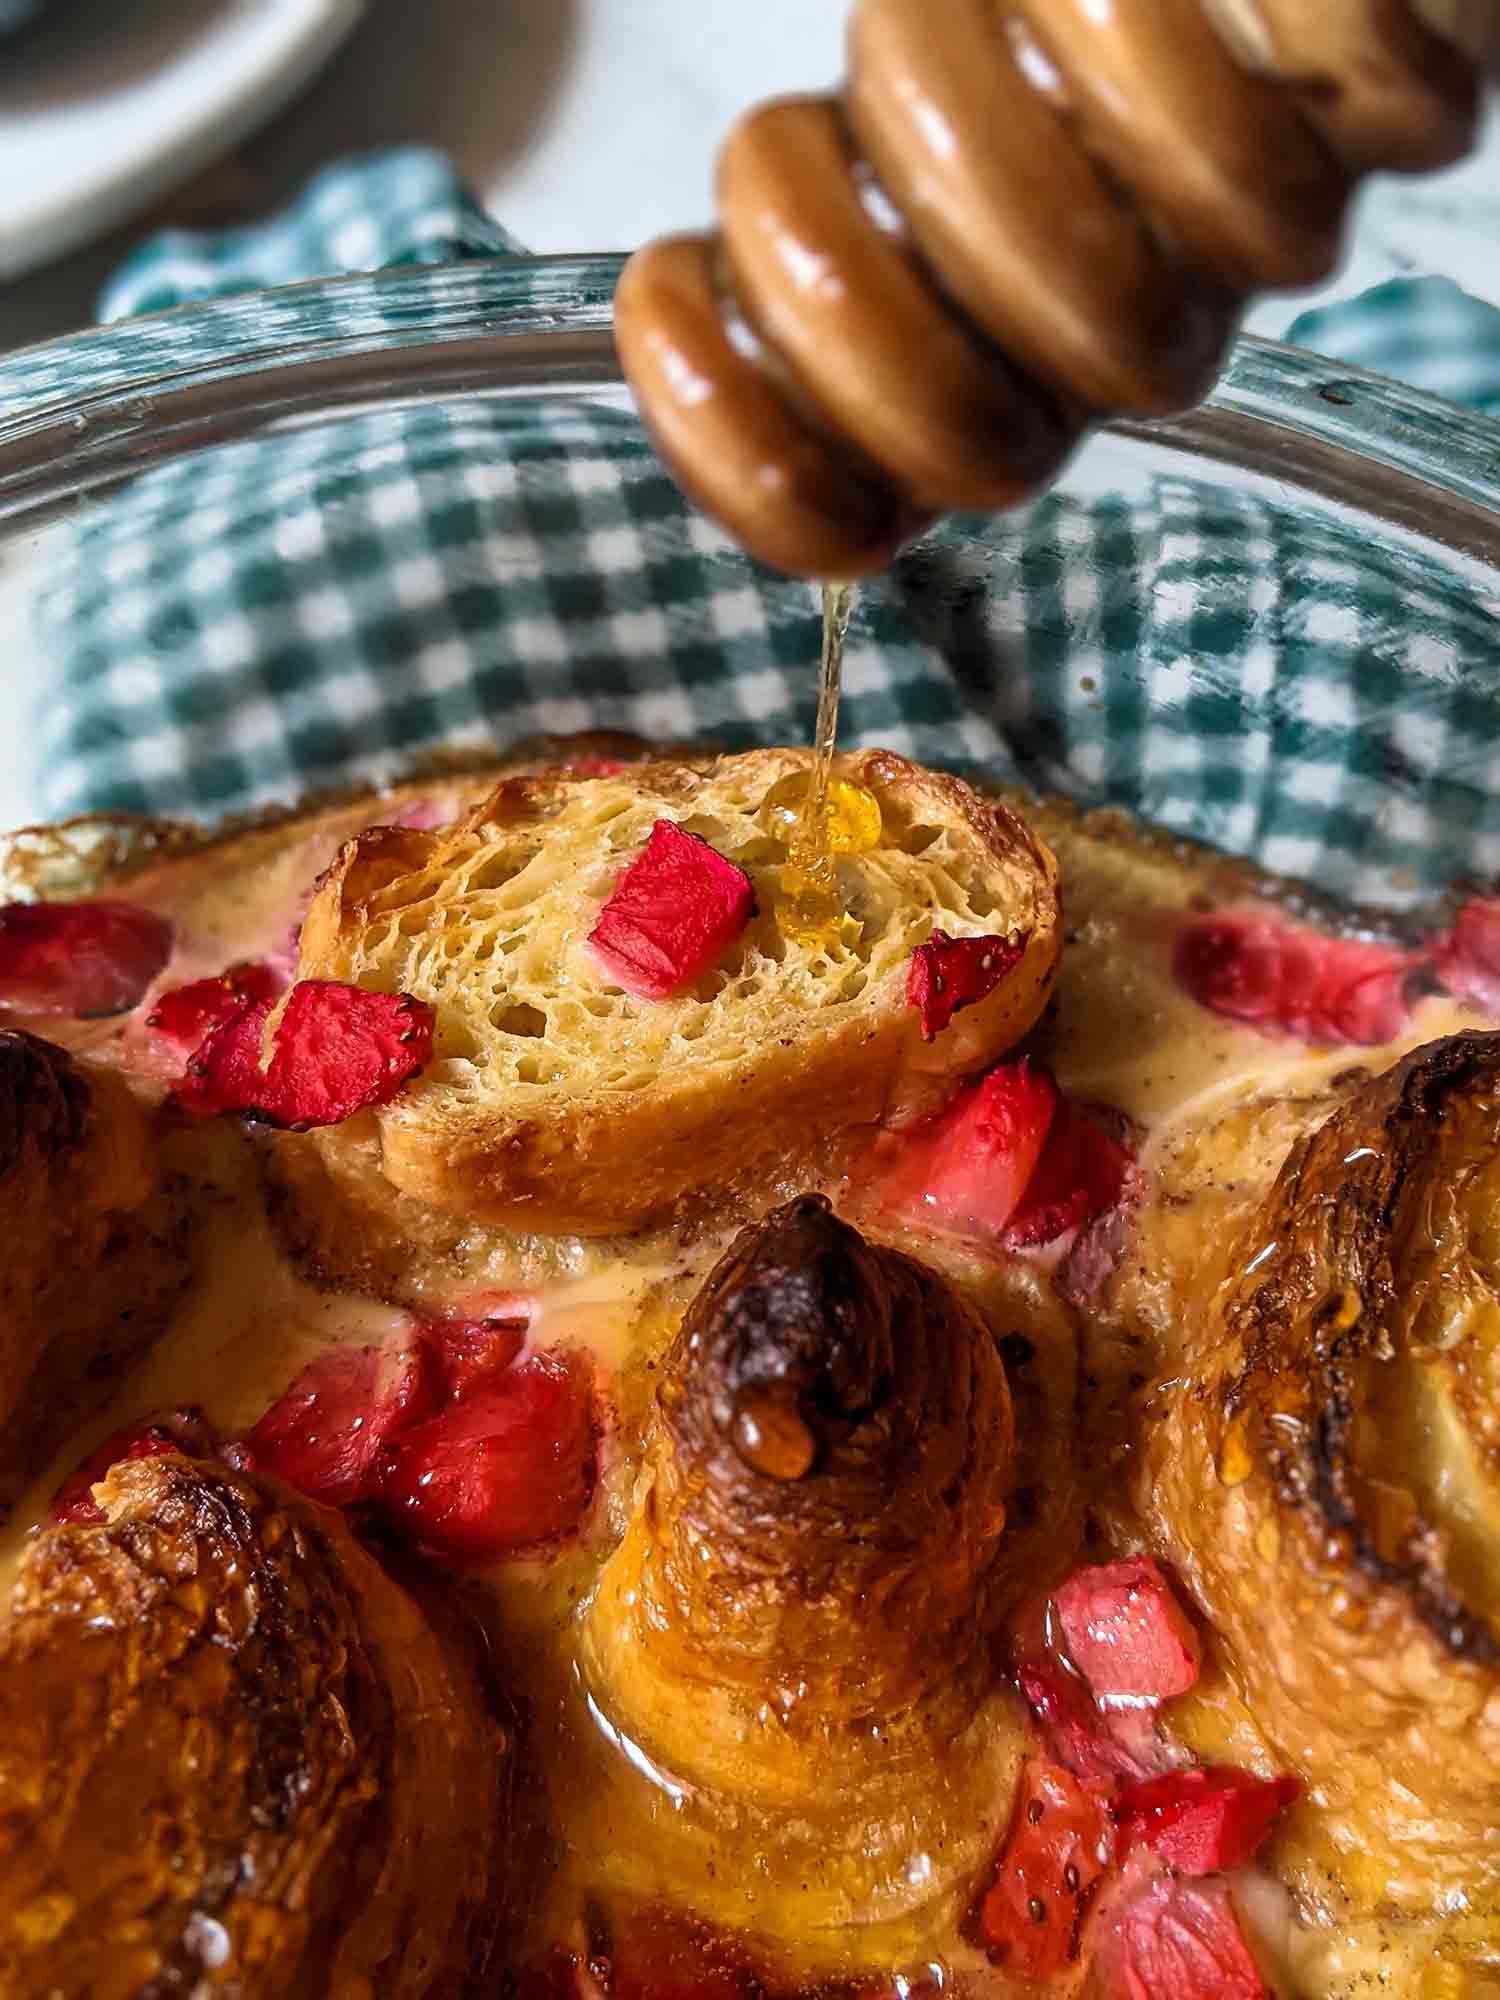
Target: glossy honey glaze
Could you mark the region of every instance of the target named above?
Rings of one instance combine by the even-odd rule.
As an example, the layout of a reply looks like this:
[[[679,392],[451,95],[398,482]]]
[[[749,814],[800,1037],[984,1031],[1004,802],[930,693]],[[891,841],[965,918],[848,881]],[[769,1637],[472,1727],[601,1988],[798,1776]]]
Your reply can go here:
[[[535,1295],[534,1343],[588,1350],[603,1388],[601,1484],[584,1534],[548,1555],[441,1582],[477,1614],[524,1722],[527,1879],[517,1886],[508,1950],[514,1966],[536,1965],[556,1946],[587,1956],[600,1916],[662,1902],[758,1940],[756,1964],[776,1991],[830,1985],[852,1992],[931,1982],[1016,1999],[1033,1990],[989,1966],[965,1936],[965,1919],[1006,1826],[1024,1737],[1007,1687],[950,1737],[931,1728],[894,1747],[911,1776],[904,1803],[832,1789],[822,1814],[729,1810],[688,1787],[613,1722],[579,1637],[598,1571],[627,1522],[663,1357],[690,1300],[739,1217],[687,1241],[561,1242],[514,1252],[480,1237],[456,1295],[514,1280]],[[1401,1040],[1384,1049],[1315,1048],[1264,1036],[1204,1012],[1172,981],[1169,937],[1184,907],[1242,902],[1258,885],[1243,869],[1140,833],[1118,818],[1029,803],[1028,818],[1061,860],[1069,928],[1056,1002],[1032,1040],[1069,1094],[1118,1107],[1140,1130],[1146,1188],[1134,1244],[1104,1310],[1065,1304],[1043,1263],[906,1236],[902,1246],[942,1266],[1000,1332],[1024,1326],[1029,1342],[1079,1374],[1083,1433],[1108,1465],[1127,1386],[1173,1365],[1188,1301],[1222,1279],[1228,1246],[1291,1147],[1359,1077],[1385,1067],[1407,1048],[1476,1022],[1475,1013],[1436,996],[1419,999]],[[217,1196],[199,1246],[197,1285],[167,1336],[17,1507],[0,1554],[8,1572],[61,1477],[108,1431],[153,1409],[197,1402],[225,1434],[245,1429],[324,1346],[392,1339],[405,1322],[397,1307],[316,1285],[289,1260],[266,1209],[256,1147],[228,1128],[208,1137]],[[368,805],[135,875],[125,893],[171,911],[181,939],[174,980],[282,944],[308,884],[352,825],[402,812],[448,818],[470,793],[450,782]],[[1500,1941],[1474,1936],[1452,1912],[1437,1927],[1305,1921],[1276,1877],[1274,1844],[1266,1868],[1236,1883],[1237,1902],[1287,2000],[1392,1992],[1428,2000],[1500,1990]],[[1168,1726],[1195,1755],[1269,1768],[1252,1720],[1211,1665],[1196,1690],[1168,1709]],[[143,1064],[138,1022],[83,1026],[75,1038],[96,1059]],[[890,1853],[882,1892],[859,1905],[849,1900],[847,1856],[857,1848]],[[1093,1494],[1098,1549],[1132,1543],[1115,1480]]]

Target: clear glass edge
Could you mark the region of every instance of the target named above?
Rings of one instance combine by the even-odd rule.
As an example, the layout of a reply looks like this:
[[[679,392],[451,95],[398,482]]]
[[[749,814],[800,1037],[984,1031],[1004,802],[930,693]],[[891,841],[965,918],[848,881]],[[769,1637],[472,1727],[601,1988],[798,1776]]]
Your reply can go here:
[[[341,277],[197,303],[57,339],[0,358],[0,519],[43,513],[162,459],[287,421],[432,394],[607,390],[621,382],[610,333],[613,291],[624,259],[616,254],[484,260]],[[1183,416],[1110,426],[1122,434],[1282,476],[1409,520],[1500,565],[1500,422],[1305,350],[1244,336],[1208,402]],[[1422,489],[1447,501],[1427,518]]]

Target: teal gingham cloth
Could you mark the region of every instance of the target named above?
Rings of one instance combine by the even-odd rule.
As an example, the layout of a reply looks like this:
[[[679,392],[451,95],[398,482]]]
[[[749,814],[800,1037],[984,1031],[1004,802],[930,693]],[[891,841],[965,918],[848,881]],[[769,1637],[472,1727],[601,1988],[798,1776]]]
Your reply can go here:
[[[538,732],[598,727],[744,743],[811,737],[818,608],[811,590],[749,565],[680,495],[625,412],[600,405],[474,400],[373,412],[211,450],[146,473],[83,516],[37,612],[56,672],[40,717],[47,811],[128,810],[213,816],[353,780],[384,779],[440,747],[480,750]],[[1011,519],[949,522],[862,591],[849,651],[842,738],[1119,804],[1161,825],[1352,897],[1399,903],[1465,874],[1500,875],[1498,611],[1483,589],[1396,542],[1372,548],[1340,517],[1189,477],[1159,476],[1130,492],[1056,493]],[[153,238],[122,269],[101,303],[105,319],[345,268],[507,254],[515,249],[433,154],[409,149],[329,168],[263,229]],[[1415,281],[1306,318],[1323,350],[1500,407],[1500,316],[1438,281]]]

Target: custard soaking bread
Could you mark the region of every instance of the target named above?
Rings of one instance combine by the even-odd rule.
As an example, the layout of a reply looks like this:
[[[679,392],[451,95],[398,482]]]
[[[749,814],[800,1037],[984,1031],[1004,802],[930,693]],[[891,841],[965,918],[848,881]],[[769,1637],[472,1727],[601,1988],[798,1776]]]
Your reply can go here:
[[[1059,947],[1056,865],[1013,813],[957,780],[879,751],[835,759],[834,780],[860,787],[879,809],[875,843],[837,858],[845,921],[838,937],[805,945],[783,936],[776,919],[792,815],[776,803],[811,765],[811,753],[777,749],[721,758],[703,767],[657,761],[592,778],[555,774],[505,779],[469,816],[447,829],[374,828],[346,844],[321,884],[302,928],[299,974],[412,995],[437,1009],[435,1061],[396,1102],[316,1137],[329,1171],[354,1173],[375,1121],[384,1173],[399,1191],[437,1207],[516,1230],[608,1233],[660,1223],[690,1203],[770,1186],[810,1161],[831,1159],[861,1128],[921,1106],[995,1059],[1034,1024],[1049,993]],[[748,880],[747,919],[717,957],[666,997],[638,997],[590,941],[602,912],[662,821],[702,841]],[[1002,937],[1020,956],[996,988],[928,1042],[907,994],[912,955],[937,930],[955,938]]]

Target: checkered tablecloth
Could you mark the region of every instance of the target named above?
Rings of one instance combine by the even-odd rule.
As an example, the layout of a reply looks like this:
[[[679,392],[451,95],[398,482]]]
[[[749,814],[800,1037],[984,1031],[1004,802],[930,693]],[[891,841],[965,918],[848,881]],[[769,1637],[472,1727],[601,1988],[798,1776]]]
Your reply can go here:
[[[810,736],[818,610],[811,590],[750,566],[682,499],[622,409],[478,400],[381,411],[218,448],[147,473],[83,515],[37,611],[56,672],[41,714],[47,808],[213,814],[400,768],[427,749],[591,726],[749,742]],[[1349,518],[1183,474],[1120,490],[1062,491],[1011,520],[950,522],[861,594],[849,657],[843,738],[1098,797],[1341,893],[1397,902],[1465,873],[1500,873],[1500,617],[1487,583],[1395,542],[1372,547]],[[262,229],[153,238],[116,277],[101,306],[106,320],[336,269],[507,254],[515,248],[433,154],[407,151],[332,168]],[[1296,329],[1328,353],[1500,409],[1500,315],[1436,280],[1388,286]]]

